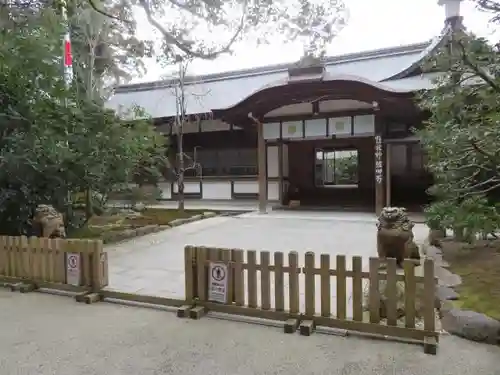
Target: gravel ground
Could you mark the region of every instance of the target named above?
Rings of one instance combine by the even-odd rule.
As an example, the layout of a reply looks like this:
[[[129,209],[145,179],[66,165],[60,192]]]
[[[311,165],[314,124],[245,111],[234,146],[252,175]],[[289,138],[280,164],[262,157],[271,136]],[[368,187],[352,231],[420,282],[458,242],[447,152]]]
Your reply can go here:
[[[297,334],[287,335],[277,328],[217,320],[206,317],[199,321],[176,318],[173,313],[140,307],[121,306],[109,303],[90,305],[79,304],[70,298],[37,293],[23,294],[0,290],[0,375],[91,375],[187,374],[211,375],[303,374],[404,375],[500,375],[500,348],[473,343],[449,336],[442,338],[437,356],[425,355],[419,346],[379,341],[353,337],[342,337],[320,334],[304,337]]]

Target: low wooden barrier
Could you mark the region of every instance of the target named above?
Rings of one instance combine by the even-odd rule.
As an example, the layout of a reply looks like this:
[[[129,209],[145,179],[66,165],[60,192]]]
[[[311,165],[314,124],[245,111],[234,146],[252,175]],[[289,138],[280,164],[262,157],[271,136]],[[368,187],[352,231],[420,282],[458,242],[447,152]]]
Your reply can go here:
[[[33,237],[29,238],[21,236],[15,237],[0,236],[0,278],[5,282],[24,282],[36,288],[45,287],[52,287],[75,291],[92,291],[96,292],[108,284],[108,274],[107,253],[103,253],[103,245],[101,240],[65,239],[53,239]],[[79,254],[79,264],[74,265],[78,272],[76,278],[70,285],[67,279],[67,272],[68,266],[67,253]]]
[[[353,257],[351,270],[346,266],[346,256],[336,255],[336,266],[332,268],[330,254],[321,254],[318,268],[315,254],[311,252],[305,254],[303,267],[299,266],[299,256],[297,252],[288,252],[286,264],[284,252],[274,252],[272,265],[270,252],[261,251],[257,263],[257,252],[237,249],[225,249],[187,246],[185,250],[186,300],[193,301],[190,310],[191,317],[196,318],[211,310],[219,312],[268,319],[284,321],[285,332],[290,333],[298,329],[302,335],[310,335],[316,327],[322,326],[375,335],[412,340],[423,344],[425,353],[435,354],[439,335],[435,328],[435,282],[433,261],[428,259],[423,262],[423,277],[415,274],[415,261],[405,260],[403,272],[398,271],[395,259],[388,259],[386,270],[381,270],[379,258],[369,258],[369,272],[363,270],[361,257]],[[209,273],[210,263],[222,265],[228,270],[224,284],[225,301],[214,302],[209,300],[209,288],[213,287]],[[398,302],[398,288],[404,288],[404,303]],[[381,279],[384,286],[382,307],[381,302]],[[368,293],[364,293],[363,283],[367,286]],[[332,315],[332,299],[335,311]],[[336,280],[332,288],[332,279]]]

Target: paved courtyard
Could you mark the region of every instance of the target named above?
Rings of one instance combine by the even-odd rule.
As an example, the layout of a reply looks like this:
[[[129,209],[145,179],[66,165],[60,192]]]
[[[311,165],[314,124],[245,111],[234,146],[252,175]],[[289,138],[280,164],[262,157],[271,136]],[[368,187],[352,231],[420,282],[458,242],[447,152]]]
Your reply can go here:
[[[437,356],[425,355],[419,346],[351,337],[342,337],[320,334],[304,337],[297,334],[285,335],[281,329],[213,319],[206,317],[199,321],[176,318],[172,312],[104,303],[89,305],[76,303],[72,298],[35,293],[21,294],[0,289],[0,374],[5,375],[150,375],[265,375],[300,375],[304,374],[331,375],[500,375],[500,348],[468,342],[452,336],[442,336]]]
[[[293,212],[277,211],[264,215],[253,212],[231,217],[218,217],[195,222],[112,246],[106,247],[109,259],[110,289],[136,293],[177,298],[184,298],[184,246],[189,245],[289,252],[293,250],[299,252],[299,260],[302,265],[305,251],[316,251],[319,266],[319,253],[331,254],[333,268],[336,254],[345,254],[348,258],[347,266],[350,267],[350,257],[359,255],[365,258],[376,255],[375,238],[376,231],[374,214],[310,212]],[[426,230],[423,225],[417,224],[415,230],[417,241],[425,238]],[[335,298],[335,286],[332,282],[332,302]],[[366,258],[363,266],[368,267]]]

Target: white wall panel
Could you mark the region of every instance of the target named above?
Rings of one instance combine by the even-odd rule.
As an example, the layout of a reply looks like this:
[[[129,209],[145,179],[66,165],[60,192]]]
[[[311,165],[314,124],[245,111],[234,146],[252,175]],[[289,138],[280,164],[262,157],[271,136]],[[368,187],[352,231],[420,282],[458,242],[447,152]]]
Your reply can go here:
[[[277,123],[264,123],[263,126],[263,133],[264,139],[279,139],[280,135],[280,124],[279,122]]]
[[[375,115],[364,115],[360,116],[354,116],[354,136],[370,136],[374,135],[375,131]]]
[[[322,118],[324,119],[314,119],[306,120],[305,123],[305,137],[312,137],[319,138],[317,137],[325,138],[327,133],[326,120],[326,119]]]
[[[169,182],[158,183],[158,188],[161,190],[162,194],[162,199],[170,199],[172,198],[171,183]]]
[[[253,180],[251,181],[235,181],[234,184],[234,193],[242,193],[251,194],[258,193],[258,182],[257,180]]]
[[[227,200],[232,198],[231,193],[231,181],[202,181],[202,199],[216,199]]]
[[[280,185],[279,181],[269,181],[268,184],[268,193],[267,191],[268,196],[268,200],[276,201],[279,200],[279,193]]]
[[[193,181],[189,182],[185,182],[184,185],[184,193],[200,193],[200,185],[198,181],[195,182]],[[175,182],[173,186],[174,188],[174,193],[178,193],[178,184],[176,183]]]
[[[277,146],[268,146],[267,149],[267,173],[268,177],[279,177],[279,147]]]
[[[349,136],[351,133],[351,129],[352,125],[351,121],[351,117],[340,117],[338,118],[330,118],[329,121],[329,135],[342,136]]]
[[[302,138],[303,136],[302,121],[293,121],[289,122],[282,122],[282,137],[283,139],[292,138]]]

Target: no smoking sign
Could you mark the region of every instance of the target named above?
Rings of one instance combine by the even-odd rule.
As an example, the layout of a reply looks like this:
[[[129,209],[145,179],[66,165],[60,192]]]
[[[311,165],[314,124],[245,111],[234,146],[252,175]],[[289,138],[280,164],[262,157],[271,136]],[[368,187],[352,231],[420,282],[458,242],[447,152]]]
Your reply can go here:
[[[67,284],[76,286],[80,286],[80,278],[81,273],[80,266],[80,253],[67,253],[66,258],[66,280]]]
[[[210,301],[222,303],[227,303],[227,282],[228,268],[226,264],[222,263],[211,262],[209,268],[209,273],[208,298]]]

